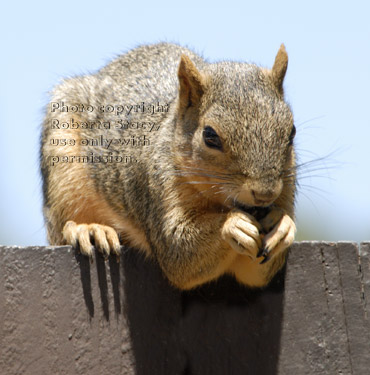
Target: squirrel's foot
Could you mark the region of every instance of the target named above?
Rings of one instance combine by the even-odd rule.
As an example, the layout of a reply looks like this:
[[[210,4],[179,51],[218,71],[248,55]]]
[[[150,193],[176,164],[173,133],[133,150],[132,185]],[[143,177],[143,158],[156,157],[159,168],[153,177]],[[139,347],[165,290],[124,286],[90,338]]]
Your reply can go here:
[[[111,252],[118,256],[120,255],[120,242],[116,231],[111,227],[99,224],[77,224],[73,221],[68,221],[63,228],[63,237],[68,244],[75,248],[79,245],[79,248],[82,254],[91,257],[93,253],[93,245],[107,258]]]
[[[257,255],[264,257],[261,263],[264,263],[273,257],[291,246],[295,237],[296,227],[293,220],[283,209],[276,207],[264,218],[260,222],[264,230],[267,234],[263,239],[262,251]]]
[[[233,209],[230,213],[222,228],[222,238],[236,251],[241,254],[249,256],[253,260],[255,260],[260,247],[261,247],[262,243],[259,232],[261,228],[261,226],[252,215],[238,209]]]

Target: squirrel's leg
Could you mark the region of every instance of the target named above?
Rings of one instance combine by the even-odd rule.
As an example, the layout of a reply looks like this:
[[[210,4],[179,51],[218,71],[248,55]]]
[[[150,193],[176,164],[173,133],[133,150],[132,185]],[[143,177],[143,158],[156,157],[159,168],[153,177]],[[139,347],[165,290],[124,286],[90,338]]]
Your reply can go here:
[[[275,207],[261,222],[261,225],[267,233],[263,240],[264,248],[261,255],[265,257],[264,263],[268,261],[272,257],[289,247],[293,243],[295,235],[296,229],[295,224],[293,220],[285,210],[279,207]]]
[[[272,210],[260,222],[262,231],[267,234],[263,237],[261,250],[256,261],[251,262],[244,257],[238,257],[231,266],[231,270],[239,281],[245,284],[253,286],[266,286],[272,278],[284,264],[288,248],[292,245],[295,236],[296,228],[294,221],[294,184],[290,183],[285,185],[280,197],[275,201]]]
[[[294,221],[294,203],[295,184],[291,181],[290,183],[286,183],[280,196],[275,202],[270,212],[260,222],[266,235],[263,240],[263,250],[261,255],[265,257],[264,262],[268,263],[269,260],[287,249],[293,243],[296,231],[296,227]]]
[[[110,253],[120,255],[120,243],[118,233],[125,239],[129,238],[133,245],[149,253],[149,246],[143,233],[123,213],[117,214],[109,204],[102,194],[97,193],[93,179],[89,174],[87,166],[83,163],[77,163],[75,155],[83,155],[84,150],[80,146],[80,134],[79,129],[51,129],[52,119],[49,113],[44,122],[42,149],[42,172],[44,180],[44,211],[47,227],[48,240],[51,245],[71,245],[79,248],[82,254],[91,256],[93,245],[106,256]],[[75,145],[61,146],[52,146],[52,138],[59,139],[71,139],[75,141]],[[70,121],[70,115],[64,111],[53,116],[61,123]],[[77,124],[86,121],[85,117],[74,115],[73,119]],[[68,161],[62,162],[65,158]]]
[[[94,243],[97,249],[106,256],[111,252],[119,256],[120,251],[120,245],[117,233],[111,226],[112,210],[102,197],[97,193],[92,180],[89,176],[86,167],[82,164],[74,161],[75,155],[80,155],[81,151],[79,147],[80,135],[78,129],[51,129],[52,120],[49,113],[44,124],[42,151],[43,156],[42,163],[42,171],[44,178],[44,213],[47,225],[49,243],[53,245],[62,245],[67,244],[75,247],[78,245],[82,254],[92,256],[92,243]],[[69,139],[74,140],[76,145],[60,146],[52,146],[52,142],[49,141],[53,139]],[[54,115],[61,122],[71,120],[64,112]],[[80,122],[85,119],[74,115],[74,121]],[[64,159],[70,160],[73,162],[59,162]]]
[[[233,263],[230,268],[231,271],[240,282],[249,286],[262,287],[267,285],[273,277],[281,268],[284,264],[287,250],[294,241],[295,230],[295,225],[291,217],[283,210],[275,209],[266,220],[261,221],[262,227],[266,222],[274,220],[275,224],[270,232],[263,238],[261,251],[258,254],[256,259],[252,261],[244,256],[239,256]]]

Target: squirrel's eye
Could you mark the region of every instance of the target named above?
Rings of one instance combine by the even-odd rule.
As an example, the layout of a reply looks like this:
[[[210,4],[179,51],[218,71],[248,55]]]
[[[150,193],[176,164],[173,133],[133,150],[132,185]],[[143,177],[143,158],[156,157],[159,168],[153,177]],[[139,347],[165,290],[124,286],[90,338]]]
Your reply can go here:
[[[293,144],[293,140],[295,136],[296,132],[296,127],[293,125],[289,138],[289,145],[292,145]]]
[[[212,127],[208,126],[206,126],[203,131],[203,138],[205,143],[208,147],[213,148],[220,150],[222,150],[222,144],[221,140],[216,132]]]

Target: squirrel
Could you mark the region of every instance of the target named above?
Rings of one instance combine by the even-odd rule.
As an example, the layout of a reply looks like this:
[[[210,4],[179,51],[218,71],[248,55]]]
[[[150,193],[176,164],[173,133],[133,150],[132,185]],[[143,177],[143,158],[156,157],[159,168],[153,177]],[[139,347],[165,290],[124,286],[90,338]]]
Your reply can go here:
[[[91,258],[95,246],[106,257],[113,253],[119,258],[122,243],[140,250],[156,261],[171,284],[182,290],[188,290],[228,274],[234,276],[238,282],[252,288],[265,287],[284,264],[289,247],[293,243],[296,230],[294,212],[296,173],[294,143],[295,129],[292,111],[284,98],[283,83],[288,63],[288,56],[283,43],[278,51],[272,69],[246,63],[224,61],[211,64],[189,49],[169,43],[140,46],[120,56],[93,74],[64,79],[53,91],[46,111],[41,138],[41,172],[43,181],[44,211],[49,243],[53,245],[70,245]]]

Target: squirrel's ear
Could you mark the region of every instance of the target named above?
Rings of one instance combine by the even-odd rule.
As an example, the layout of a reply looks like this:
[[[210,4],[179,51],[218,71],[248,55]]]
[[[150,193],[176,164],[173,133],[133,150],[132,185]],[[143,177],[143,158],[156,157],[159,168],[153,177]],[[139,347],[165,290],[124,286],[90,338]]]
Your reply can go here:
[[[204,85],[202,76],[188,56],[184,55],[181,55],[181,59],[178,70],[179,88],[180,104],[183,108],[187,108],[198,103],[204,91]]]
[[[281,44],[281,45],[277,54],[275,60],[271,73],[272,73],[272,78],[275,85],[282,94],[283,90],[283,82],[286,72],[288,64],[288,57],[284,44]]]

